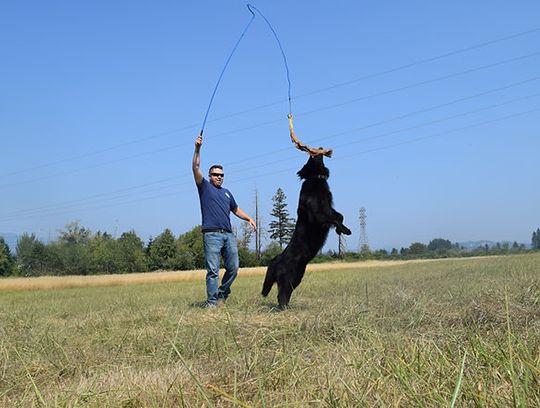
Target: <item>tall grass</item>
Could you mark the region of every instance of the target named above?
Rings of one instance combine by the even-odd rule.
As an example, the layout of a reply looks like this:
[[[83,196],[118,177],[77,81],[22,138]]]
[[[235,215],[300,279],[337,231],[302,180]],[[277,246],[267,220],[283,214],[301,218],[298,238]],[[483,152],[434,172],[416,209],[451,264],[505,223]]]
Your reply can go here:
[[[204,281],[191,281],[30,291],[0,292],[0,406],[105,406],[109,407],[142,406],[288,407],[401,406],[429,407],[452,406],[540,406],[540,256],[535,254],[506,257],[428,262],[379,267],[333,270],[329,267],[308,273],[293,295],[292,308],[279,314],[274,308],[275,289],[271,299],[260,299],[261,276],[240,276],[226,307],[215,310],[201,310],[197,305],[204,297]]]

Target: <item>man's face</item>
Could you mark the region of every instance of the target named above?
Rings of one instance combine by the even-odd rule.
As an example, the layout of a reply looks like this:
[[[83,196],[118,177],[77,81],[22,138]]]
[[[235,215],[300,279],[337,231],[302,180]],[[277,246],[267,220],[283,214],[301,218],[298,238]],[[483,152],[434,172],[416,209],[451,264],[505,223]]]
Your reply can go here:
[[[218,168],[212,168],[209,173],[209,177],[210,181],[214,186],[219,187],[223,184],[224,178],[224,173],[222,169]]]

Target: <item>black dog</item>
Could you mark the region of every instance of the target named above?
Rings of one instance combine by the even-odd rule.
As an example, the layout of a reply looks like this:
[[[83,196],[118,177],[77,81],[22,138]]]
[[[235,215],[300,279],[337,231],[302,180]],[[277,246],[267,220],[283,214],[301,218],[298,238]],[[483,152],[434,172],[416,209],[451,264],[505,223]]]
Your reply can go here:
[[[322,247],[326,241],[330,227],[335,227],[337,234],[351,235],[351,231],[343,223],[343,216],[332,208],[332,197],[327,180],[330,171],[324,166],[322,154],[309,158],[309,160],[297,174],[303,180],[297,213],[297,220],[291,240],[283,252],[272,260],[268,267],[262,291],[262,295],[266,297],[276,281],[278,288],[278,301],[280,310],[288,306],[293,290],[299,285],[303,277],[308,262],[312,260]]]

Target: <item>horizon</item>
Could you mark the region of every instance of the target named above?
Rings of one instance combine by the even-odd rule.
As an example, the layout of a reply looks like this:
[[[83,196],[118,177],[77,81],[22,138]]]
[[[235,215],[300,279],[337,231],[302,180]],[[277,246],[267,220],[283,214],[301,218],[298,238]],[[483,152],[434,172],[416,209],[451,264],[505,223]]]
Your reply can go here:
[[[512,244],[515,242],[519,245],[524,245],[527,249],[531,248],[531,242],[521,242],[514,240],[508,240],[496,241],[488,239],[482,239],[478,240],[450,241],[454,244],[458,244],[466,249],[473,249],[481,247],[487,244],[492,248],[499,244]],[[12,254],[16,254],[16,243],[23,234],[19,234],[7,232],[0,232],[0,237],[4,238]],[[431,241],[435,239],[447,239],[443,237],[435,237],[425,242],[414,241],[403,247],[385,246],[374,248],[370,246],[370,252],[374,252],[380,250],[385,250],[389,252],[393,249],[401,250],[403,248],[408,248],[412,244],[419,242],[427,245]],[[37,239],[46,244],[57,241],[58,239],[58,233],[53,238],[36,236]],[[151,236],[146,239],[142,237],[135,231],[136,234],[142,239],[145,246],[147,246],[150,240],[157,236]],[[110,234],[115,239],[121,236],[125,231],[120,232],[114,236],[108,231],[100,231],[98,232]],[[325,253],[332,251],[337,252],[339,248],[332,248],[325,246]],[[276,241],[268,240],[262,248],[263,252],[269,244]],[[177,237],[189,231],[184,231],[179,234],[175,234],[175,240]],[[361,252],[357,250],[347,250],[348,253]],[[250,245],[250,250],[254,251],[253,245]],[[91,231],[92,235],[99,231]],[[6,239],[7,236],[11,237],[10,239]],[[31,233],[26,233],[30,235]]]
[[[446,4],[361,4],[350,0],[339,5],[260,0],[253,3],[270,20],[283,46],[290,71],[295,132],[304,144],[334,148],[334,157],[326,160],[335,207],[353,233],[346,241],[348,252],[359,248],[359,209],[367,209],[367,237],[371,248],[399,248],[441,237],[456,242],[485,240],[530,243],[532,233],[538,226],[538,170],[540,94],[538,67],[540,35],[540,3],[526,0],[518,6],[504,2],[454,2]],[[201,223],[199,202],[191,171],[193,145],[218,76],[232,48],[250,17],[245,2],[191,2],[148,5],[143,3],[81,4],[55,0],[50,3],[11,3],[1,6],[6,21],[0,28],[3,62],[0,71],[3,91],[0,100],[0,195],[0,231],[27,232],[45,238],[75,219],[92,231],[135,231],[145,241],[169,227],[176,236]],[[294,148],[288,134],[287,80],[282,58],[271,32],[260,17],[256,17],[226,69],[209,114],[201,156],[201,168],[220,161],[227,175],[224,183],[243,210],[254,217],[254,195],[257,190],[264,228],[270,221],[271,198],[279,187],[285,192],[290,216],[295,216],[300,184],[295,174],[308,157]],[[324,252],[338,247],[336,234],[330,231]]]

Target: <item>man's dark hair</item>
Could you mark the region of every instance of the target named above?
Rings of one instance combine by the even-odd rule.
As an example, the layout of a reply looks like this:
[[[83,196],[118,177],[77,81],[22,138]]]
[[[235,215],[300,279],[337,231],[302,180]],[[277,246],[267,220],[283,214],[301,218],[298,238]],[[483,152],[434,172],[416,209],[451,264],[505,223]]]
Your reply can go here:
[[[223,170],[223,166],[219,164],[216,164],[212,165],[209,169],[209,173],[211,173],[213,169],[217,168],[221,170]]]

